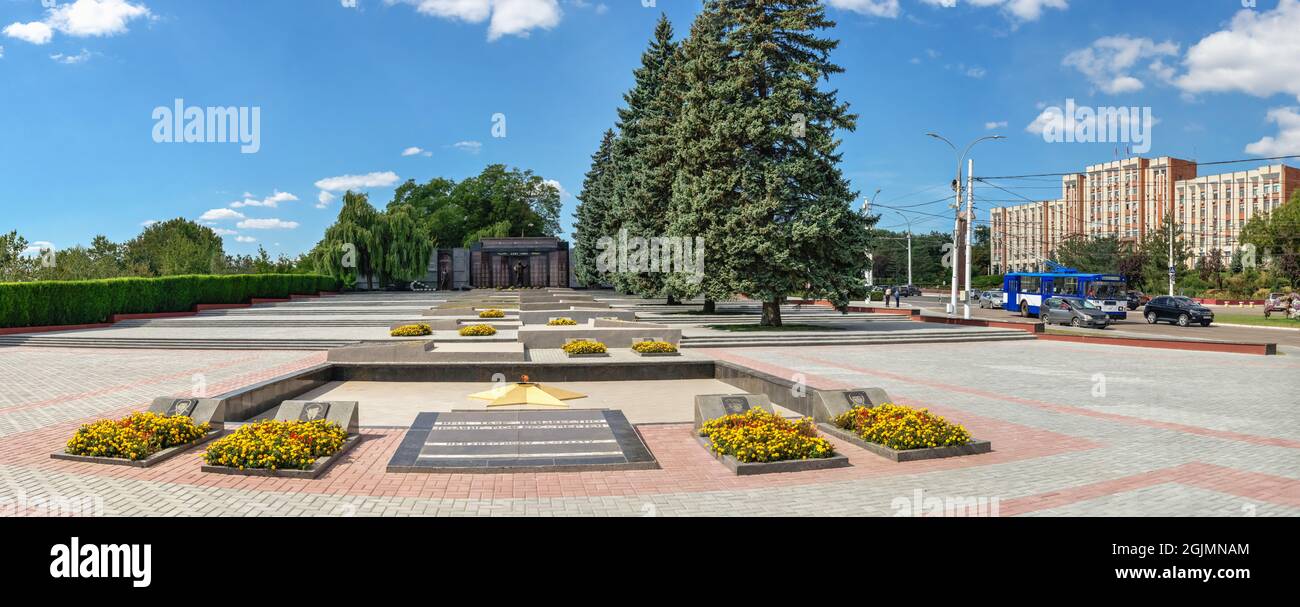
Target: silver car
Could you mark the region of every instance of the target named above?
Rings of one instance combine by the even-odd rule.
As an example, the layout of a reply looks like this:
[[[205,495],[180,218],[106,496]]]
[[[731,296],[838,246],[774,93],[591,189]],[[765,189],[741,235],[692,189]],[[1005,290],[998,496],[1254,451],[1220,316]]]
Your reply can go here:
[[[1068,324],[1074,327],[1103,329],[1110,324],[1110,319],[1100,307],[1082,298],[1074,297],[1052,297],[1045,300],[1040,307],[1040,318],[1044,324]]]
[[[980,309],[999,309],[1005,307],[1006,296],[1005,291],[998,289],[996,290],[985,291],[980,294],[978,305]]]

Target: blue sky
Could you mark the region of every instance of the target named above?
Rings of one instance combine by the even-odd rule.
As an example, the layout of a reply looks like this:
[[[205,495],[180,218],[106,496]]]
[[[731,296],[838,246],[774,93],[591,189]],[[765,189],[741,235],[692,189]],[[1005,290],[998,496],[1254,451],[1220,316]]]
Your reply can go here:
[[[142,222],[180,217],[202,219],[222,231],[228,252],[250,253],[261,243],[273,254],[309,250],[336,214],[342,188],[359,186],[380,208],[390,200],[394,182],[473,175],[492,162],[530,169],[564,187],[566,233],[590,155],[614,117],[659,12],[665,12],[684,35],[699,3],[691,0],[576,0],[354,0],[251,0],[80,0],[43,7],[41,0],[0,0],[0,176],[0,229],[65,248],[101,233],[121,242],[140,232]],[[1209,161],[1300,153],[1300,0],[1260,0],[1252,10],[1233,0],[826,0],[842,46],[832,58],[848,70],[830,83],[860,116],[858,131],[843,134],[844,172],[865,197],[882,188],[878,204],[906,208],[915,230],[952,229],[943,201],[956,162],[952,150],[923,134],[934,130],[961,144],[994,132],[1010,138],[976,147],[976,175],[1010,175],[1071,170],[1113,159],[1123,143],[1050,143],[1029,128],[1055,105],[1151,107],[1151,154]],[[172,107],[178,97],[187,105],[257,108],[260,114],[259,150],[245,154],[238,143],[155,143],[155,107]],[[1055,198],[1060,190],[1050,182],[1023,181],[1015,191],[1031,199]],[[989,189],[983,207],[1012,204],[1020,198]],[[506,137],[493,137],[495,114],[505,116]],[[899,228],[903,219],[889,211],[880,225]]]

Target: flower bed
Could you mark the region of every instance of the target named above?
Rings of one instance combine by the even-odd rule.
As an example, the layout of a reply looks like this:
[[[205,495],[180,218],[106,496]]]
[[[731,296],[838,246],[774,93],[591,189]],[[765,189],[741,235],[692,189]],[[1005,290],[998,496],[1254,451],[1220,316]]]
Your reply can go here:
[[[565,344],[562,348],[565,353],[571,356],[584,355],[599,355],[607,353],[607,347],[601,342],[590,340],[578,340]]]
[[[570,318],[556,318],[548,321],[547,326],[574,326],[578,324],[577,321]]]
[[[303,421],[279,421],[267,420],[242,426],[233,433],[211,444],[203,456],[208,466],[222,466],[239,470],[252,469],[278,470],[282,469],[307,470],[317,463],[318,458],[334,456],[341,449],[348,438],[345,429],[333,422],[325,420]]]
[[[708,439],[710,448],[716,455],[733,457],[742,463],[770,462],[830,458],[836,455],[832,444],[819,436],[812,420],[807,418],[797,421],[788,420],[776,414],[759,409],[751,409],[745,413],[729,415],[704,422],[699,434]]]
[[[643,354],[669,354],[678,352],[678,348],[669,342],[659,341],[643,341],[632,344],[632,351]]]
[[[474,337],[491,336],[496,334],[496,329],[489,325],[483,324],[479,324],[477,325],[470,325],[459,329],[458,333],[462,336]]]
[[[490,309],[479,312],[478,317],[482,319],[499,319],[505,317],[505,313],[499,309]]]
[[[833,420],[836,427],[851,431],[865,441],[900,451],[918,449],[965,445],[971,442],[971,435],[963,426],[949,422],[941,416],[935,415],[925,410],[886,403],[875,407],[857,406]]]
[[[432,334],[431,326],[423,323],[418,324],[404,325],[391,330],[389,336],[396,337],[407,337],[426,336]]]
[[[119,420],[101,420],[81,426],[67,444],[65,450],[67,455],[140,461],[164,450],[193,443],[207,436],[211,429],[209,423],[195,424],[190,417],[178,416],[169,417],[148,412],[139,412]]]

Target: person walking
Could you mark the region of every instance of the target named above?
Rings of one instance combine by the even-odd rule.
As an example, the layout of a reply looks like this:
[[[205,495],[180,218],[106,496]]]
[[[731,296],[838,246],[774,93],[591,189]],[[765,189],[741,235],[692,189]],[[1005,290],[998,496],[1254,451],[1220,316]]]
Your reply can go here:
[[[894,290],[895,304],[895,308],[901,308],[901,288],[897,288]]]

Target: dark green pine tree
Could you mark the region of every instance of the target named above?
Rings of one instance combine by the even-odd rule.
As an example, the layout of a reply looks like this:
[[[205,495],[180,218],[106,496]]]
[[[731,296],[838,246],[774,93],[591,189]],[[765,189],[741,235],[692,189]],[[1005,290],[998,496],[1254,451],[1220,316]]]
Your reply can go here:
[[[616,143],[618,168],[615,179],[615,200],[616,234],[625,229],[629,238],[649,239],[666,235],[666,212],[673,174],[670,164],[673,148],[667,138],[679,104],[663,93],[677,47],[673,40],[673,28],[666,16],[661,14],[648,48],[643,54],[641,66],[634,71],[635,85],[625,96],[626,107],[619,109],[620,136]],[[613,275],[614,285],[621,291],[649,297],[667,296],[671,301],[674,295],[666,289],[666,268],[651,264],[651,256],[660,257],[654,249],[642,248],[637,251],[628,251],[629,265],[641,265],[640,272],[618,272]]]
[[[743,136],[736,129],[739,123],[731,119],[732,104],[741,91],[737,81],[727,76],[730,52],[724,41],[724,26],[716,0],[709,0],[696,18],[687,37],[682,43],[670,75],[670,87],[680,92],[680,106],[669,136],[675,151],[672,163],[675,175],[671,190],[668,233],[677,237],[702,240],[703,266],[695,273],[675,273],[668,276],[671,289],[684,297],[705,299],[705,312],[711,312],[713,300],[732,298],[738,291],[739,282],[732,265],[724,262],[731,254],[733,230],[731,219],[739,202],[737,153]]]
[[[591,169],[586,173],[575,214],[575,274],[580,282],[589,287],[596,287],[608,282],[608,273],[600,271],[597,266],[599,251],[597,244],[602,237],[611,236],[605,231],[610,221],[608,217],[613,200],[614,160],[615,134],[612,129],[605,132],[598,150],[592,156]]]
[[[866,255],[871,221],[851,208],[857,195],[839,170],[837,130],[854,130],[857,118],[837,98],[837,92],[820,90],[818,82],[844,70],[828,58],[839,41],[818,36],[819,31],[833,27],[820,0],[722,0],[719,5],[731,58],[726,74],[739,89],[728,116],[727,131],[740,133],[738,187],[741,199],[727,223],[732,240],[722,261],[738,282],[737,291],[763,303],[762,325],[780,326],[780,305],[789,293],[802,292],[842,305],[865,294],[863,275],[868,266]]]

